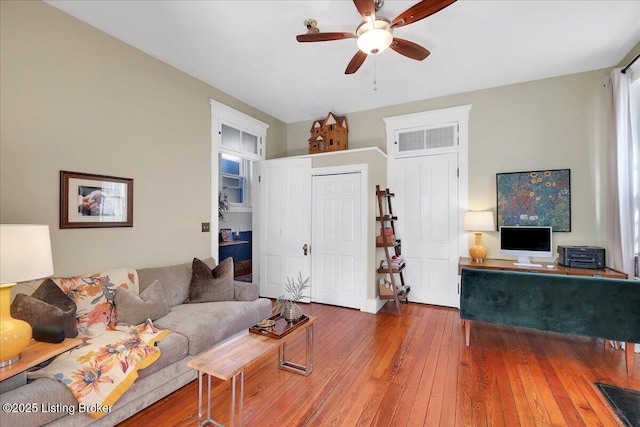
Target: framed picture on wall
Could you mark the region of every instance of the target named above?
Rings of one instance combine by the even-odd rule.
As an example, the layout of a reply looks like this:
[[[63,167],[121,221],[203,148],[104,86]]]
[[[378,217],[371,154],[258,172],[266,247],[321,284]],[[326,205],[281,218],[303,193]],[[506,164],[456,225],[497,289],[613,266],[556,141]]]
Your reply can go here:
[[[551,226],[554,232],[571,232],[571,202],[570,169],[560,169],[558,170],[550,170],[504,173],[496,173],[497,207],[497,222],[498,228],[503,225],[542,226]]]
[[[226,229],[220,229],[220,234],[222,243],[223,242],[227,242],[232,241],[232,230],[230,229],[224,228]]]
[[[133,227],[133,179],[65,171],[60,171],[60,229],[75,228],[126,227]]]

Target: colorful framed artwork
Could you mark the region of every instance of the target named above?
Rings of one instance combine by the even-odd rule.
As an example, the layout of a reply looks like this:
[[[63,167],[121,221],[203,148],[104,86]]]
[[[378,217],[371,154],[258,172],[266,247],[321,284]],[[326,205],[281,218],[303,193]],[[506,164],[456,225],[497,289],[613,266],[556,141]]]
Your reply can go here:
[[[126,227],[133,227],[133,179],[65,171],[60,171],[60,229],[77,228]]]
[[[570,169],[560,169],[523,172],[503,173],[496,174],[497,205],[497,222],[498,228],[503,225],[542,226],[551,226],[554,232],[571,232],[571,206]]]
[[[220,234],[222,243],[223,242],[227,242],[232,241],[232,230],[230,229],[224,228],[226,229],[220,229]]]

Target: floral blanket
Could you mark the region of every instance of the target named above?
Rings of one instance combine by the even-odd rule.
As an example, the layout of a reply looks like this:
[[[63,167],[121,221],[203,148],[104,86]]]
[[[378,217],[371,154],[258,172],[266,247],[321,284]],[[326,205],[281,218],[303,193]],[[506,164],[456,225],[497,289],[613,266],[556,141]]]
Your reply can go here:
[[[111,406],[128,390],[138,376],[138,370],[150,365],[160,357],[160,349],[155,345],[172,331],[156,329],[150,320],[144,324],[117,329],[112,331],[108,330],[99,336],[88,340],[87,344],[57,357],[45,368],[29,373],[29,379],[46,377],[59,380],[68,387],[83,408],[92,418],[99,418],[111,410]]]
[[[95,337],[100,335],[106,330],[114,330],[116,323],[116,313],[114,301],[118,287],[125,287],[138,295],[139,286],[136,269],[127,269],[123,268],[91,274],[86,276],[62,277],[55,277],[51,278],[65,294],[75,302],[77,307],[76,320],[79,338]]]

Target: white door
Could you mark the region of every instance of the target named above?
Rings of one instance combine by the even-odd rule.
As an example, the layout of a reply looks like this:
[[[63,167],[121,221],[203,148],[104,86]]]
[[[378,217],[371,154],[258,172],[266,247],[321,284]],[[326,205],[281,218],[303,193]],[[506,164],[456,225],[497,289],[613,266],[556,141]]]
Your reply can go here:
[[[362,275],[362,195],[360,172],[332,175],[313,176],[312,231],[313,252],[312,263],[314,301],[329,304],[360,309],[364,307],[366,296],[366,275]]]
[[[410,301],[451,307],[457,307],[459,303],[457,268],[459,248],[458,241],[458,153],[448,153],[396,159],[392,163],[388,186],[396,196],[392,201],[394,211],[398,217],[396,232],[401,241],[401,249],[406,265],[404,272],[405,283],[411,286],[409,297]]]
[[[259,225],[260,243],[259,261],[260,277],[260,295],[264,297],[276,298],[283,294],[283,286],[288,276],[295,280],[299,273],[305,278],[310,276],[310,258],[308,249],[311,241],[311,160],[306,158],[268,160],[260,162],[260,221]]]

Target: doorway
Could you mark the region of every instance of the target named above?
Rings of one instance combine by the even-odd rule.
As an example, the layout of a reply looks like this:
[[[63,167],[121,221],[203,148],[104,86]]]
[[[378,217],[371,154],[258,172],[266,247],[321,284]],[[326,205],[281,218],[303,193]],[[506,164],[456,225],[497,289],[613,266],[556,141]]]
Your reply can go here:
[[[257,184],[253,173],[256,164],[265,158],[265,147],[266,133],[269,125],[214,100],[210,99],[211,114],[211,221],[208,228],[206,223],[202,223],[202,232],[211,231],[211,255],[219,261],[229,257],[234,258],[234,275],[237,280],[253,282],[254,244],[253,225],[256,221],[253,217],[253,209],[256,205],[254,190]]]
[[[284,158],[260,161],[259,198],[258,228],[259,232],[259,254],[257,258],[258,266],[254,264],[253,269],[259,271],[260,296],[276,298],[284,294],[283,286],[288,277],[294,278],[301,274],[304,279],[311,275],[309,246],[311,242],[311,158]],[[310,284],[313,288],[313,277]],[[307,291],[304,297],[308,297]]]
[[[386,118],[388,165],[388,187],[395,193],[398,218],[396,233],[402,244],[402,253],[406,262],[404,277],[411,290],[412,301],[452,307],[459,307],[459,289],[460,279],[457,272],[457,265],[461,250],[468,243],[462,225],[462,216],[468,205],[468,122],[471,105],[456,107]]]
[[[363,276],[363,267],[364,257],[362,245],[364,232],[363,227],[362,178],[360,172],[320,175],[314,175],[312,179],[312,264],[313,298],[316,302],[353,308],[363,309],[366,297],[363,287],[366,275]]]
[[[220,262],[230,256],[233,260],[235,281],[252,282],[252,247],[253,243],[252,216],[253,212],[252,201],[252,196],[254,184],[253,171],[255,162],[238,154],[229,154],[221,149],[219,156],[219,179],[220,185],[218,194],[219,204],[218,210],[219,226],[218,234],[219,238],[218,258]]]
[[[366,306],[366,219],[367,194],[365,190],[368,174],[367,165],[353,165],[311,169],[311,158],[285,158],[260,161],[260,209],[259,216],[260,252],[258,257],[260,273],[260,295],[275,298],[283,294],[283,285],[288,277],[296,277],[300,273],[305,277],[311,277],[310,288],[303,300],[351,307],[363,310]]]
[[[396,233],[402,244],[402,251],[406,264],[404,271],[405,282],[411,286],[411,301],[444,306],[455,307],[460,303],[457,284],[458,244],[458,181],[457,177],[458,157],[456,153],[442,154],[396,159],[389,184],[397,196],[396,211],[399,219],[396,224]]]

